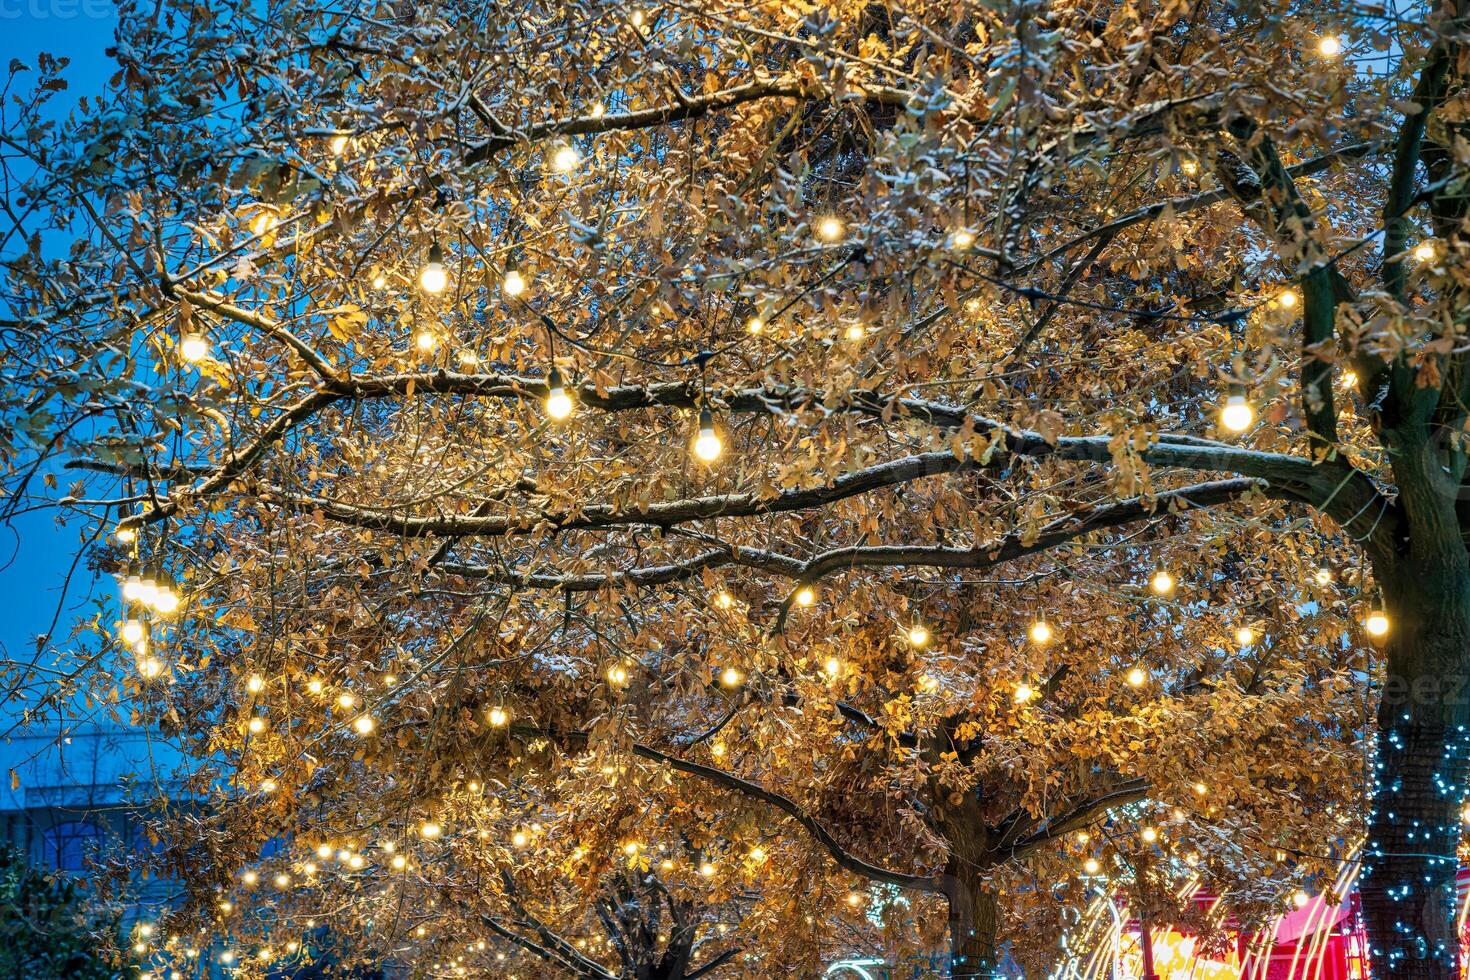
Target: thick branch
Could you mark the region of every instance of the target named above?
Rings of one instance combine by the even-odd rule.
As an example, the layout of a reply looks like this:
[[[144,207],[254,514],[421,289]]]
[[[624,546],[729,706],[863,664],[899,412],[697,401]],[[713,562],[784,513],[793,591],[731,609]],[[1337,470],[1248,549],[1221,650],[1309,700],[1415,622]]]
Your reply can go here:
[[[867,879],[938,894],[941,885],[935,878],[897,872],[871,864],[853,855],[841,846],[826,828],[789,798],[722,770],[670,756],[643,744],[634,744],[633,753],[643,758],[667,764],[678,771],[693,775],[772,805],[792,818],[826,849],[839,866]]]

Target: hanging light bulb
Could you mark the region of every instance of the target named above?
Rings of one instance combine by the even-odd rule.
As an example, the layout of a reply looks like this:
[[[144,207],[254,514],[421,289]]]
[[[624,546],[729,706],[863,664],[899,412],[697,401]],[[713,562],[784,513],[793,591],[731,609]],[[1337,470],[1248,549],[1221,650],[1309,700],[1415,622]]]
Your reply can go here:
[[[749,334],[754,335],[760,334],[764,329],[765,325],[761,318],[753,316],[746,321],[746,329]]]
[[[1013,695],[1014,701],[1018,704],[1024,704],[1032,700],[1035,696],[1036,692],[1029,684],[1023,682],[1016,687]]]
[[[698,434],[694,444],[694,452],[697,458],[706,463],[712,463],[720,456],[723,447],[722,442],[713,425],[712,414],[708,408],[702,408],[700,412]]]
[[[1376,638],[1381,638],[1389,632],[1390,622],[1386,613],[1380,608],[1374,608],[1364,621],[1365,628],[1370,635]]]
[[[184,360],[190,363],[196,363],[204,359],[209,354],[209,345],[205,337],[197,332],[192,331],[182,336],[179,347],[180,354]]]
[[[1241,626],[1235,630],[1235,638],[1238,645],[1244,647],[1250,645],[1255,640],[1255,631],[1249,626]]]
[[[428,330],[420,330],[415,337],[415,343],[418,349],[425,353],[433,352],[438,344],[438,339],[434,333]]]
[[[926,627],[920,624],[913,624],[907,631],[907,640],[909,644],[915,647],[923,647],[927,645],[931,637],[929,632]]]
[[[576,169],[580,161],[580,157],[575,147],[569,143],[563,143],[558,146],[552,157],[552,168],[559,173],[567,173]]]
[[[1158,840],[1159,834],[1156,828],[1152,827],[1145,827],[1141,833],[1142,840],[1146,843],[1153,843]]]
[[[121,638],[130,645],[138,645],[145,637],[145,627],[141,620],[130,618],[124,621],[121,630]]]
[[[726,591],[722,590],[717,594],[715,602],[718,607],[722,609],[728,609],[732,607],[734,603],[733,597]]]
[[[497,727],[503,727],[509,722],[509,713],[504,707],[496,706],[489,711],[488,718],[491,725]]]
[[[380,272],[373,276],[371,283],[372,289],[381,290],[385,288],[387,284],[387,276]]]
[[[1278,301],[1280,306],[1285,309],[1291,309],[1295,307],[1298,301],[1298,297],[1294,291],[1288,289],[1282,291],[1278,296]]]
[[[516,830],[512,836],[512,845],[517,848],[522,848],[526,846],[528,842],[528,836],[524,831]]]
[[[153,606],[157,597],[159,588],[157,573],[151,569],[145,568],[141,574],[138,589],[138,602],[145,605]]]
[[[816,233],[818,237],[827,242],[836,242],[843,238],[846,230],[843,221],[834,215],[827,215],[820,218],[816,225]]]
[[[1100,870],[1101,866],[1096,858],[1089,857],[1084,863],[1084,872],[1090,875],[1096,875]]]
[[[260,693],[263,689],[265,685],[264,678],[258,674],[252,674],[247,680],[246,688],[249,693]]]
[[[553,420],[560,421],[564,420],[571,415],[574,407],[572,400],[564,388],[562,377],[558,369],[553,366],[547,376],[548,394],[545,403],[547,413]]]
[[[257,715],[251,717],[247,723],[247,727],[250,732],[254,734],[261,734],[266,730],[267,722],[262,716]]]
[[[1234,392],[1228,396],[1220,415],[1221,424],[1229,431],[1238,433],[1247,430],[1254,421],[1254,411],[1242,392]]]
[[[1342,43],[1340,38],[1335,35],[1326,35],[1321,38],[1318,43],[1318,50],[1321,55],[1328,58],[1333,58],[1338,56],[1342,51]]]
[[[352,725],[359,735],[366,736],[372,733],[377,725],[375,721],[370,715],[364,714],[357,717]]]
[[[337,134],[332,136],[329,142],[329,148],[334,156],[342,156],[348,146],[349,138],[346,134]]]
[[[507,264],[502,284],[502,288],[505,294],[511,297],[518,297],[525,292],[527,284],[525,279],[514,263],[512,262]]]
[[[809,586],[803,586],[797,590],[794,598],[797,605],[805,607],[811,606],[815,600],[815,593],[813,588]]]
[[[442,294],[448,285],[448,274],[444,264],[444,254],[439,243],[435,242],[430,248],[427,260],[420,273],[419,282],[423,291],[432,295]]]
[[[1045,619],[1038,619],[1029,626],[1028,634],[1032,642],[1039,646],[1048,644],[1053,638],[1055,632]]]
[[[114,537],[117,542],[123,544],[133,544],[137,539],[137,532],[136,528],[129,526],[123,526],[117,528],[114,533]]]
[[[1303,908],[1310,902],[1310,896],[1305,890],[1297,889],[1292,896],[1292,903],[1298,908]]]
[[[1198,164],[1196,160],[1192,159],[1184,159],[1180,165],[1181,171],[1187,176],[1193,176],[1197,174],[1198,170]]]
[[[442,828],[437,822],[431,821],[427,821],[420,826],[420,834],[426,839],[434,839],[438,837],[442,834]]]
[[[143,656],[138,661],[138,668],[141,676],[147,679],[152,679],[157,677],[162,674],[164,668],[162,662],[156,658],[151,656]]]
[[[141,603],[144,592],[143,581],[137,565],[130,562],[123,578],[121,590],[124,600],[133,603]]]
[[[741,672],[733,666],[724,669],[721,674],[720,679],[721,684],[726,687],[734,687],[739,686],[743,679]]]
[[[1140,667],[1135,666],[1129,670],[1126,676],[1127,683],[1131,686],[1136,687],[1142,686],[1147,680],[1147,673]]]
[[[171,576],[163,572],[158,578],[151,604],[160,615],[169,615],[177,611],[181,603],[181,599]]]
[[[950,235],[950,244],[953,249],[961,251],[969,249],[974,244],[975,238],[973,233],[967,229],[958,229]]]
[[[1175,579],[1160,561],[1156,566],[1155,570],[1150,580],[1150,587],[1157,595],[1166,595],[1172,592],[1175,586]]]
[[[1422,242],[1416,246],[1413,252],[1415,259],[1423,263],[1427,263],[1433,261],[1436,256],[1436,249],[1432,242]]]

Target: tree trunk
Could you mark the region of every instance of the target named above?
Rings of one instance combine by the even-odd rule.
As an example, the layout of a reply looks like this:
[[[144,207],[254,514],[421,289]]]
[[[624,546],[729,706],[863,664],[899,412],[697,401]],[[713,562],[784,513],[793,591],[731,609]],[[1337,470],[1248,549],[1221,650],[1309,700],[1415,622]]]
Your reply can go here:
[[[945,893],[949,902],[949,928],[951,948],[951,964],[950,975],[954,980],[993,977],[996,972],[1000,911],[997,895],[976,878],[972,870],[952,860],[947,868]]]
[[[1467,661],[1470,657],[1470,579],[1463,560],[1427,564],[1409,560],[1386,576],[1379,571],[1392,628],[1385,644],[1387,675],[1378,711],[1378,746],[1368,839],[1364,849],[1360,889],[1375,980],[1448,980],[1459,977],[1459,946],[1456,931],[1457,849],[1465,804],[1470,717],[1467,707]]]

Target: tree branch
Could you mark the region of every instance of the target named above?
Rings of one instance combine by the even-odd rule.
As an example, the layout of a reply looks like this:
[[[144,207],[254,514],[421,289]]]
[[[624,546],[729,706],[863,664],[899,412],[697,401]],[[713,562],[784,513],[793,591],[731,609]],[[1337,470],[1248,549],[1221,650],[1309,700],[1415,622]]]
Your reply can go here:
[[[897,872],[871,864],[853,855],[841,846],[826,828],[789,798],[722,770],[670,756],[643,744],[634,744],[632,753],[643,758],[667,764],[678,771],[701,778],[772,805],[792,818],[826,849],[838,865],[867,879],[933,893],[941,893],[940,883],[932,877]]]

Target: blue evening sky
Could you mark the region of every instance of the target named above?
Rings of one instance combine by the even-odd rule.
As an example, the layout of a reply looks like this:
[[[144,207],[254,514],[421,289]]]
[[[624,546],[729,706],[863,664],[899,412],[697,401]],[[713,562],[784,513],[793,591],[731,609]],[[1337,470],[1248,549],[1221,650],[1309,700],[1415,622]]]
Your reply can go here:
[[[103,52],[112,44],[117,18],[110,0],[0,0],[0,70],[6,71],[13,58],[33,67],[39,52],[69,58],[71,63],[64,73],[70,88],[52,101],[56,113],[68,112],[79,96],[100,92],[115,67]],[[50,631],[65,576],[79,549],[80,525],[57,530],[50,514],[22,516],[9,527],[0,526],[0,644],[11,657],[32,656],[34,636]],[[92,574],[79,567],[72,594],[56,628],[58,638],[64,638],[77,612],[76,602],[92,591]],[[25,91],[34,75],[23,75],[15,87]]]

